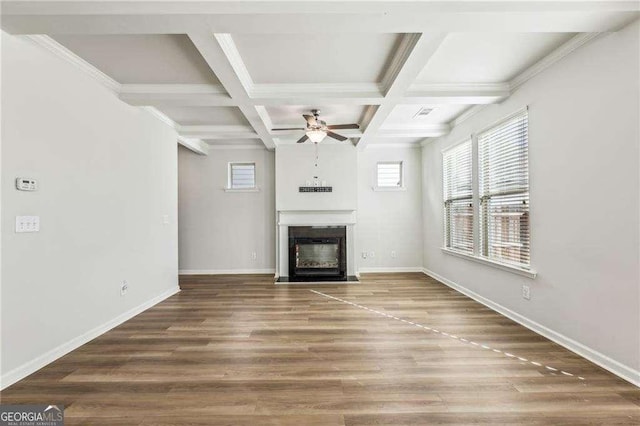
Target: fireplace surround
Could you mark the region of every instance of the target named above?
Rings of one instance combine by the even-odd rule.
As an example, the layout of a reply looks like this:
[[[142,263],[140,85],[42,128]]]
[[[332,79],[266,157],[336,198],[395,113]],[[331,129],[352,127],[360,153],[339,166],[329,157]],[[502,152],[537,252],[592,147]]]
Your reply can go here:
[[[299,281],[341,281],[347,279],[346,256],[346,226],[290,226],[288,228],[289,266],[288,271],[290,280]]]
[[[355,228],[356,224],[356,210],[278,210],[277,215],[276,262],[275,282],[280,284],[298,282],[304,283],[331,282],[358,283],[356,273],[357,269]],[[289,276],[290,240],[289,228],[309,228],[318,229],[342,227],[346,233],[337,236],[343,236],[342,255],[344,260],[346,279],[332,277],[316,279],[308,277],[299,279]],[[309,236],[295,234],[301,238],[308,238]],[[327,238],[333,238],[337,235],[328,235]],[[310,237],[323,237],[318,235],[312,235]]]

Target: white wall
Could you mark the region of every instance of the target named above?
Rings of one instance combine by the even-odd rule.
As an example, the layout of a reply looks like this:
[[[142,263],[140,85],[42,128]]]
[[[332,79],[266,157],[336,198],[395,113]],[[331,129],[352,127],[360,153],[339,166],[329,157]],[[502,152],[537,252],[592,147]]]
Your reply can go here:
[[[208,156],[201,156],[181,147],[179,151],[179,263],[181,273],[200,273],[273,272],[275,268],[275,234],[274,153],[263,149],[211,149]],[[226,192],[229,162],[255,162],[257,183],[260,192]],[[256,252],[256,260],[252,259],[252,252]]]
[[[361,272],[421,270],[423,256],[421,191],[422,191],[421,173],[422,165],[420,148],[379,146],[371,145],[359,153],[358,184],[358,206],[357,217],[358,261]],[[381,161],[403,161],[405,191],[374,191],[377,163]],[[362,259],[362,252],[368,252],[367,259]],[[396,258],[392,257],[391,251],[396,251]],[[376,255],[371,258],[371,252]]]
[[[423,150],[424,249],[426,269],[540,325],[541,330],[622,375],[640,381],[640,325],[639,155],[639,26],[637,22],[617,33],[605,35],[573,53],[528,82],[502,104],[488,107],[459,126],[449,135],[427,145]],[[531,262],[539,276],[531,279],[442,253],[443,226],[441,150],[526,105],[529,106],[530,191],[532,235]],[[531,301],[521,298],[521,284],[531,285]]]
[[[127,106],[106,89],[72,66],[28,41],[2,33],[2,289],[2,338],[2,385],[6,386],[144,308],[177,290],[177,182],[176,133],[141,109]],[[40,233],[14,233],[15,215],[40,215],[41,225]],[[14,186],[15,178],[21,176],[36,178],[41,186],[37,192],[18,192]],[[121,280],[128,280],[129,290],[125,296],[120,296]],[[164,215],[168,215],[169,223],[164,225]]]
[[[276,207],[278,211],[287,210],[355,210],[357,206],[358,150],[350,143],[333,144],[329,142],[324,142],[318,145],[318,168],[315,167],[315,145],[311,143],[279,146],[276,151]],[[314,176],[333,188],[331,193],[299,193],[298,188],[305,185],[307,181],[312,182]]]

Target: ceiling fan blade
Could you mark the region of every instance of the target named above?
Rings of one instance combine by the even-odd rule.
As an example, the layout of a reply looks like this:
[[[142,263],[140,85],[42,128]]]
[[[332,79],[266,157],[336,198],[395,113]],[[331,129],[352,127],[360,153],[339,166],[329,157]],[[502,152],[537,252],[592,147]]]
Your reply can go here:
[[[272,131],[280,131],[297,130],[307,130],[304,128],[273,128]]]
[[[338,134],[328,131],[327,134],[327,136],[340,141],[344,141],[348,139],[348,138]]]
[[[359,125],[357,124],[340,124],[338,125],[333,125],[326,127],[329,129],[359,129]]]
[[[317,122],[315,116],[306,114],[303,114],[303,116],[309,125],[316,126],[317,124]]]
[[[305,133],[305,135],[299,139],[296,143],[302,143],[306,141],[307,139],[308,141],[308,137]]]

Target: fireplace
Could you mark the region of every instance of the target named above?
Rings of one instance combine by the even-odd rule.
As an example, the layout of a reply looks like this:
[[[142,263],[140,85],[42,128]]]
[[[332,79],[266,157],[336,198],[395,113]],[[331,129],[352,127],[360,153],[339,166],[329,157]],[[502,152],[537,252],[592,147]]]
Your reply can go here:
[[[346,254],[346,226],[289,226],[289,279],[300,281],[312,281],[321,280],[334,281],[347,279]]]

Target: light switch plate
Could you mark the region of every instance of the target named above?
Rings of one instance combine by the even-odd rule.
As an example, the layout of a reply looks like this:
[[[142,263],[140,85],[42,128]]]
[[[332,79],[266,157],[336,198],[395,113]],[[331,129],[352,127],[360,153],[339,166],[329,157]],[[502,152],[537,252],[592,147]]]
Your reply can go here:
[[[15,228],[15,232],[18,233],[39,232],[39,224],[40,226],[39,216],[16,216]]]

